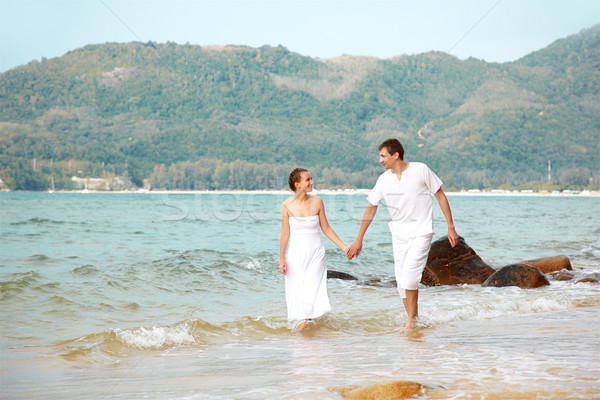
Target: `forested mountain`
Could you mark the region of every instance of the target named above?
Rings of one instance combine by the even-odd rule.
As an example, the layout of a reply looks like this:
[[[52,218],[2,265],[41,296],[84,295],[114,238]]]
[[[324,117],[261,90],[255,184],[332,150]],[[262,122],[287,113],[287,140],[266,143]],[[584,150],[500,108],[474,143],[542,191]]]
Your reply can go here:
[[[154,188],[183,189],[284,188],[289,170],[296,165],[310,168],[321,187],[370,187],[382,169],[378,164],[378,143],[389,137],[397,137],[405,144],[407,160],[426,161],[451,188],[472,188],[547,184],[548,159],[552,162],[554,185],[584,187],[592,176],[600,174],[600,24],[511,63],[488,63],[476,59],[460,60],[447,54],[436,52],[386,59],[346,56],[323,60],[302,56],[283,47],[205,46],[147,43],[89,45],[58,58],[35,61],[0,74],[0,176],[11,189],[47,189],[52,179],[57,189],[74,186],[71,176],[109,178],[117,176],[140,187],[147,178]]]

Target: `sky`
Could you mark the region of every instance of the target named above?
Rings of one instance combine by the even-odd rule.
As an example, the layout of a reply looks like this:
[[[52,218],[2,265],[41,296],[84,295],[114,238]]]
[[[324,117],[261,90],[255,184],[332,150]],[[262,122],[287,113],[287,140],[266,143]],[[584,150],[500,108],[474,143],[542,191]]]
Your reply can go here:
[[[187,43],[198,45],[245,45],[253,47],[282,45],[294,52],[323,59],[346,54],[386,58],[441,50],[462,59],[473,57],[490,62],[512,61],[563,38],[600,23],[600,0],[292,0],[31,0],[0,0],[0,73],[37,59],[58,57],[69,51],[91,44],[140,41]]]

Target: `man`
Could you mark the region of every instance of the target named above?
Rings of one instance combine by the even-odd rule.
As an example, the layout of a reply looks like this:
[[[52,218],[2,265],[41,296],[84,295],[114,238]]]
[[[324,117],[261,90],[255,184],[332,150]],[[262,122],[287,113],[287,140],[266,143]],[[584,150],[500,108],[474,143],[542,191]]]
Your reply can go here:
[[[447,236],[452,247],[458,243],[458,235],[455,229],[450,206],[446,196],[441,188],[443,181],[424,164],[416,162],[405,162],[403,145],[396,139],[388,139],[379,146],[380,158],[379,162],[386,168],[367,198],[369,203],[365,210],[357,238],[352,244],[348,252],[348,258],[351,259],[359,255],[362,249],[363,238],[375,215],[381,200],[385,200],[392,219],[388,226],[391,230],[397,286],[405,307],[408,317],[404,332],[414,330],[418,313],[418,288],[427,259],[434,232],[433,219],[432,195],[436,197],[448,225],[448,232]]]

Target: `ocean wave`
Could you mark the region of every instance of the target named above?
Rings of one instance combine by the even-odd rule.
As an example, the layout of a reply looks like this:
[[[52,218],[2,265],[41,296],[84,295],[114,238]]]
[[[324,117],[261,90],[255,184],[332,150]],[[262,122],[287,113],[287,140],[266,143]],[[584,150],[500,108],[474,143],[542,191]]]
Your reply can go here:
[[[214,277],[226,275],[227,276],[236,275],[231,271],[235,271],[243,273],[260,274],[273,272],[278,270],[273,267],[277,261],[272,253],[264,252],[248,255],[235,254],[228,251],[220,251],[212,249],[198,249],[179,252],[169,250],[170,256],[155,260],[151,262],[152,268],[161,273],[167,273],[175,276],[180,275],[209,276]]]
[[[30,256],[28,259],[28,261],[37,262],[43,262],[47,261],[52,260],[50,257],[44,254],[37,254]]]
[[[74,301],[59,295],[53,295],[44,302],[48,306],[57,306],[49,312],[58,314],[67,312],[66,308],[67,309],[77,309],[81,307],[81,304],[76,301]]]
[[[68,361],[88,363],[118,362],[118,358],[127,357],[138,352],[157,351],[189,348],[203,350],[211,347],[243,341],[255,342],[298,333],[293,322],[289,322],[281,315],[277,317],[249,316],[213,323],[198,319],[187,319],[171,324],[133,327],[127,328],[119,327],[52,344],[60,355]],[[441,292],[424,294],[424,300],[421,304],[419,327],[433,328],[462,321],[482,321],[513,316],[566,311],[579,307],[598,306],[598,301],[586,301],[590,296],[563,296],[559,287],[552,291],[529,291],[517,288],[467,288],[447,288]],[[366,307],[361,307],[334,308],[333,312],[314,320],[309,329],[309,335],[333,335],[344,334],[364,336],[395,334],[404,326],[406,316],[401,305],[394,306]],[[68,300],[55,296],[50,301],[63,307]],[[137,303],[130,303],[129,308],[138,309]]]
[[[19,287],[24,287],[28,286],[37,281],[42,277],[38,272],[34,271],[29,271],[22,273],[15,273],[10,276],[9,280],[1,282],[4,289],[4,285],[15,285]]]
[[[117,339],[123,344],[127,346],[143,349],[152,348],[177,347],[196,343],[196,339],[192,334],[190,324],[181,324],[177,326],[154,327],[147,329],[143,327],[132,330],[126,330],[116,329],[113,331]]]
[[[590,246],[585,247],[580,250],[583,256],[598,260],[600,259],[600,241],[597,242],[589,245]]]
[[[58,225],[67,223],[64,221],[59,221],[43,218],[34,217],[27,220],[17,222],[13,222],[9,224],[12,226],[17,226],[33,224],[37,225],[52,224],[58,224]]]
[[[573,292],[570,288],[575,284],[570,282],[553,282],[549,287],[538,289],[521,289],[517,287],[483,288],[479,286],[467,286],[461,291],[450,292],[452,288],[436,294],[437,298],[429,303],[426,299],[421,304],[427,307],[420,307],[420,316],[425,315],[426,323],[430,325],[436,325],[450,323],[457,321],[468,321],[487,320],[499,318],[509,315],[528,315],[552,312],[559,312],[573,309],[581,306],[582,300],[587,298],[593,293],[584,288],[578,292]],[[598,305],[593,302],[589,306]]]
[[[461,323],[465,321],[482,321],[503,318],[507,316],[532,315],[566,311],[582,307],[594,307],[600,305],[600,299],[598,295],[600,288],[597,284],[579,284],[574,281],[552,281],[551,285],[544,288],[534,289],[521,289],[517,287],[487,288],[475,285],[428,287],[420,291],[419,308],[420,325],[427,327],[437,327],[448,324]],[[346,286],[336,285],[331,289],[334,309],[331,324],[343,331],[350,331],[358,334],[383,333],[405,326],[406,314],[399,297],[394,289],[356,286],[349,284]]]
[[[72,273],[76,275],[83,276],[93,276],[99,273],[99,269],[95,266],[90,264],[87,264],[73,269],[71,272]]]
[[[105,361],[105,356],[124,357],[136,351],[143,350],[164,350],[174,348],[204,347],[210,345],[215,345],[242,338],[252,338],[253,340],[290,332],[287,322],[258,317],[246,317],[232,321],[227,321],[220,324],[214,324],[198,319],[189,319],[170,325],[161,325],[126,329],[116,328],[52,344],[65,359],[75,361]]]
[[[8,280],[0,282],[0,291],[2,295],[1,300],[5,301],[23,292],[27,288],[33,285],[38,282],[41,278],[40,274],[34,271],[30,271],[25,273],[16,273],[11,275]]]

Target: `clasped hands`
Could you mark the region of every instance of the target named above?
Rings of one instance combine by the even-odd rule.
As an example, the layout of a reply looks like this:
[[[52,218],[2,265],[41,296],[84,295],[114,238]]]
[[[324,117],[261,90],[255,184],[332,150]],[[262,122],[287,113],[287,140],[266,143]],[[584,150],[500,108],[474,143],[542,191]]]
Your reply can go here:
[[[362,242],[358,241],[354,241],[348,248],[346,252],[347,258],[349,260],[351,260],[359,255],[362,249]]]

